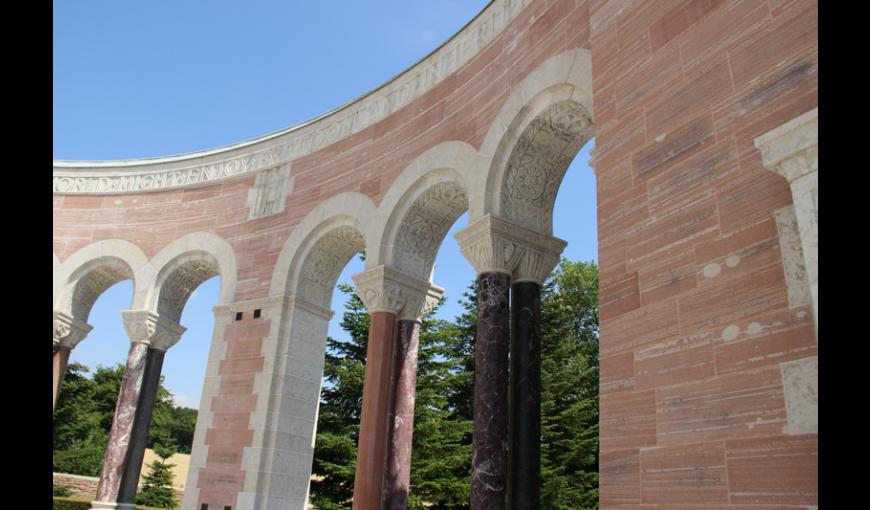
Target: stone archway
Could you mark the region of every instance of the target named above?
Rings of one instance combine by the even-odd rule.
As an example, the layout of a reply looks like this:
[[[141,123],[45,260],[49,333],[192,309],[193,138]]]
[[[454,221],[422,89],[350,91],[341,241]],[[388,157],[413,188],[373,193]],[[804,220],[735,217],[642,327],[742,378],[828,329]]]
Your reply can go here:
[[[456,36],[401,75],[354,102],[307,123],[240,144],[187,155],[136,161],[54,163],[55,250],[63,275],[78,248],[110,238],[134,242],[149,254],[194,231],[221,233],[239,260],[232,276],[239,283],[218,308],[208,379],[183,509],[198,510],[200,503],[245,510],[304,504],[319,383],[318,343],[331,312],[322,305],[340,246],[360,241],[352,234],[326,251],[313,251],[319,237],[345,221],[365,242],[367,271],[360,277],[383,314],[403,314],[405,291],[423,308],[433,289],[406,281],[404,270],[422,277],[441,224],[461,206],[437,208],[415,184],[428,171],[452,169],[462,180],[470,223],[458,240],[487,290],[492,339],[508,331],[507,295],[513,284],[534,285],[550,270],[562,247],[548,222],[563,163],[595,129],[601,303],[601,508],[696,505],[817,505],[817,427],[812,419],[818,399],[809,389],[817,385],[816,285],[815,250],[816,137],[811,113],[818,103],[817,1],[806,0],[766,5],[735,1],[682,4],[495,0]],[[145,311],[157,272],[145,262],[130,265],[136,284],[133,308]],[[798,188],[763,167],[798,160],[804,163]],[[291,373],[312,401],[298,404],[299,416],[275,411],[293,408],[286,379]],[[166,229],[158,233],[134,219],[161,217]],[[438,153],[459,163],[428,166],[422,161]],[[126,248],[116,243],[94,257],[119,256]],[[445,182],[429,192],[459,195]],[[55,293],[68,281],[58,275]],[[393,330],[384,317],[381,332]]]

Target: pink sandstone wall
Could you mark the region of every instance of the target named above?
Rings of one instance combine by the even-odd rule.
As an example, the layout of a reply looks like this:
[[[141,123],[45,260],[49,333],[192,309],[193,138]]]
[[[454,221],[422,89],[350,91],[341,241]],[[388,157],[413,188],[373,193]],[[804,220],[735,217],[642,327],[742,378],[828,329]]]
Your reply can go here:
[[[810,307],[789,308],[773,211],[792,202],[787,181],[764,168],[753,139],[818,105],[817,3],[813,1],[769,1],[671,0],[654,2],[592,1],[591,13],[599,225],[601,347],[600,498],[602,508],[755,508],[761,504],[800,509],[817,503],[818,435],[783,435],[786,417],[780,363],[817,354]]]
[[[246,201],[254,176],[208,186],[165,192],[104,196],[54,195],[54,251],[61,260],[96,240],[120,238],[136,244],[149,257],[183,234],[209,230],[232,244],[239,265],[235,301],[266,297],[278,253],[296,224],[319,203],[343,191],[361,192],[378,203],[399,173],[419,154],[443,141],[462,140],[477,148],[513,87],[549,57],[572,48],[591,48],[593,62],[601,299],[601,508],[756,508],[761,503],[799,509],[816,502],[817,435],[784,435],[785,411],[779,363],[816,354],[810,307],[789,309],[773,211],[792,202],[787,182],[764,168],[752,139],[817,105],[817,4],[812,1],[664,0],[660,1],[540,0],[529,5],[487,49],[454,74],[392,116],[348,138],[293,162],[294,189],[282,214],[249,221]],[[245,484],[240,453],[253,437],[247,421],[254,404],[253,378],[263,367],[259,346],[269,329],[268,320],[245,317],[224,330],[229,347],[220,369],[221,385],[213,404],[214,421],[207,434],[208,459],[197,483],[202,493],[233,495]],[[738,326],[738,337],[724,341],[723,328]],[[721,271],[709,278],[703,268],[718,263]]]

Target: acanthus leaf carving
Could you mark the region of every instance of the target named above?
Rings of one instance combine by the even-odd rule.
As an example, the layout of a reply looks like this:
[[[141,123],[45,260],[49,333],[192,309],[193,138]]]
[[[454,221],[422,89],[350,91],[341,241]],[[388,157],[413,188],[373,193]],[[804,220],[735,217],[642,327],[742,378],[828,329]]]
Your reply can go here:
[[[567,243],[560,239],[539,233],[501,218],[487,215],[455,235],[462,253],[479,274],[496,272],[510,274],[515,281],[527,280],[542,283],[558,261],[561,253]]]
[[[382,265],[368,271],[353,276],[357,289],[356,293],[366,306],[369,312],[386,312],[396,314],[400,320],[420,320],[434,309],[443,294],[444,289]]]
[[[53,346],[56,350],[60,345],[72,349],[82,341],[93,328],[92,326],[69,315],[58,311],[53,311]]]
[[[179,341],[186,328],[175,322],[163,318],[157,313],[146,310],[122,310],[123,324],[131,343],[141,343],[155,349],[165,351]]]

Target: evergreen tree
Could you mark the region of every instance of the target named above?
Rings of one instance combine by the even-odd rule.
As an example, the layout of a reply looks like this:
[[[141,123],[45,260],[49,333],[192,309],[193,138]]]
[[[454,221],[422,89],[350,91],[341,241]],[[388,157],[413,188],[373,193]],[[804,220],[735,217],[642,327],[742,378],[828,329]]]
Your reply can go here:
[[[110,367],[98,366],[92,377],[87,377],[88,367],[80,363],[71,363],[67,370],[54,414],[53,442],[55,471],[86,476],[99,476],[125,367],[120,364]],[[197,414],[196,410],[175,406],[170,392],[165,388],[161,377],[146,446],[150,447],[159,442],[176,444],[181,453],[190,453]]]
[[[342,319],[341,328],[351,336],[348,341],[340,341],[328,336],[324,370],[325,383],[321,393],[313,466],[314,478],[311,483],[312,503],[320,510],[351,508],[349,501],[352,497],[365,371],[365,361],[370,319],[363,303],[355,294],[352,286],[340,284],[338,290],[349,296]]]
[[[155,453],[160,459],[154,461],[148,465],[150,472],[143,477],[142,487],[136,497],[137,504],[160,508],[175,509],[178,505],[173,487],[174,475],[171,469],[174,465],[165,461],[176,452],[176,446],[171,444],[163,445],[156,443],[153,448]]]
[[[564,259],[546,282],[542,294],[542,455],[541,464],[542,474],[541,507],[556,510],[589,510],[598,508],[598,416],[599,365],[598,360],[598,272],[595,262],[570,262]]]

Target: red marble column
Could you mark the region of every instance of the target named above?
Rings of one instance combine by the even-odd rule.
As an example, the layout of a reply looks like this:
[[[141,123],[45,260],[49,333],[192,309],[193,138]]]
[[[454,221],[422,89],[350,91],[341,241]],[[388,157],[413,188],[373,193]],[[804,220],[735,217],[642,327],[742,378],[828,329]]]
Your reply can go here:
[[[391,429],[387,457],[384,503],[384,508],[391,510],[406,510],[410,486],[410,472],[414,423],[414,415],[420,323],[413,320],[399,320],[398,325],[398,340],[395,351],[394,364],[392,408],[390,417]]]
[[[62,381],[64,377],[71,351],[71,348],[63,345],[58,345],[55,350],[53,357],[53,410],[56,406]]]
[[[96,503],[106,503],[117,502],[125,463],[128,452],[135,419],[137,406],[141,392],[149,346],[145,343],[139,342],[133,342],[130,348],[119,394],[97,490]],[[96,508],[104,507],[96,504],[91,505]]]
[[[148,351],[142,386],[130,439],[127,457],[123,470],[117,502],[135,504],[135,499],[150,427],[161,375],[165,351],[151,347]]]
[[[379,510],[382,503],[390,425],[390,417],[392,390],[393,364],[397,331],[397,316],[393,313],[381,311],[372,312],[368,341],[363,400],[354,486],[353,510]]]
[[[475,353],[474,413],[471,488],[471,510],[500,510],[505,507],[507,472],[508,412],[508,356],[510,337],[510,319],[509,300],[510,276],[503,273],[489,272],[478,275],[478,317]]]

